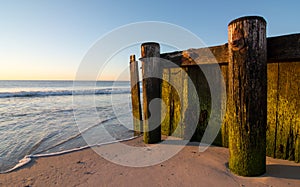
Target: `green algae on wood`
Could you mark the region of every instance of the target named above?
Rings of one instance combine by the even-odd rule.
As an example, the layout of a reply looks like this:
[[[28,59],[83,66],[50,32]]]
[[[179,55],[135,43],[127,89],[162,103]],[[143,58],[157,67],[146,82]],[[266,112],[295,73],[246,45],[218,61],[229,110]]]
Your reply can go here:
[[[279,158],[291,160],[295,160],[296,155],[299,154],[299,150],[296,144],[298,143],[299,135],[298,129],[299,129],[300,118],[299,114],[300,114],[300,78],[300,65],[297,61],[293,63],[290,62],[286,63],[280,63],[278,69],[278,82],[279,80],[278,89],[278,103],[277,114],[278,112],[277,124],[276,147],[276,158]]]
[[[171,96],[171,85],[169,84],[170,78],[170,70],[168,69],[164,69],[163,71],[162,90],[161,89],[162,105],[165,107],[162,107],[161,116],[162,119],[161,130],[162,135],[170,136],[170,128],[172,115],[171,106],[172,99]]]
[[[138,63],[135,58],[135,55],[131,55],[130,58],[130,73],[131,85],[132,105],[133,122],[134,130],[134,136],[139,135],[141,134],[143,130],[142,117],[141,103],[140,96],[139,74],[138,67]]]
[[[156,100],[161,98],[162,69],[162,65],[159,59],[160,55],[160,47],[158,43],[150,42],[141,44],[141,55],[143,79],[143,97],[144,127],[144,143],[157,143],[161,141],[161,103]]]
[[[278,115],[277,111],[278,107],[278,68],[279,64],[278,63],[274,63],[272,64],[268,64],[267,67],[268,68],[267,72],[268,88],[267,92],[268,96],[267,101],[267,109],[268,113],[267,117],[266,146],[266,154],[267,156],[276,157],[276,139],[277,131],[276,133],[277,127],[277,121]]]
[[[182,112],[183,106],[182,100],[183,96],[183,82],[184,80],[182,76],[182,68],[171,68],[169,69],[165,69],[163,74],[162,93],[162,99],[164,103],[163,105],[166,107],[162,113],[162,117],[164,117],[164,119],[162,123],[162,133],[165,135],[178,137],[182,138],[183,136]]]
[[[265,173],[266,169],[266,134],[267,112],[267,59],[266,22],[262,17],[245,17],[232,21],[228,26],[228,38],[229,56],[228,77],[229,88],[228,95],[229,107],[229,151],[230,155],[229,162],[229,167],[232,172],[242,176],[256,176]]]

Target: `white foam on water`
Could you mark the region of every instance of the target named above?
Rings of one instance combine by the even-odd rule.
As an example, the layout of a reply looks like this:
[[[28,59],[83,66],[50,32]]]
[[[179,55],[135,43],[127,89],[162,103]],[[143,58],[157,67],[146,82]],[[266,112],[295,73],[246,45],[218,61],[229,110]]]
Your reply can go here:
[[[58,96],[85,95],[91,95],[110,94],[123,94],[130,93],[130,90],[127,88],[121,89],[123,88],[114,89],[110,88],[106,88],[104,89],[98,89],[78,90],[69,90],[71,89],[65,90],[55,90],[35,91],[27,91],[7,92],[0,92],[0,98],[22,97],[37,97],[54,96]]]
[[[4,174],[9,173],[26,165],[31,162],[32,158],[36,158],[47,157],[56,156],[65,154],[82,150],[89,148],[111,144],[115,143],[122,142],[134,139],[141,136],[136,136],[128,138],[125,139],[112,141],[98,144],[90,145],[85,146],[68,150],[61,151],[59,152],[43,154],[27,155],[22,159],[19,161],[17,165],[16,165],[12,168],[5,171],[0,172],[0,174]]]

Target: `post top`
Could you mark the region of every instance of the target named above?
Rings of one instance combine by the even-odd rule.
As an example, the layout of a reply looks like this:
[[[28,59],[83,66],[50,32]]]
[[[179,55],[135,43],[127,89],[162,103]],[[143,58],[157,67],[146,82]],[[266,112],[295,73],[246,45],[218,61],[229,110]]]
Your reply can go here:
[[[160,55],[160,47],[159,43],[153,42],[146,42],[148,43],[143,43],[141,46],[141,56],[142,58],[147,57],[159,57]]]
[[[136,55],[130,55],[130,63],[135,62],[136,61],[135,56]]]
[[[266,21],[263,17],[259,16],[243,16],[245,17],[241,17],[233,20],[228,24],[228,26],[234,23],[246,20],[259,20],[264,22],[265,24],[266,22]]]
[[[142,43],[141,46],[144,46],[149,45],[147,46],[151,45],[155,45],[159,46],[159,43],[155,42],[144,42],[146,43]]]

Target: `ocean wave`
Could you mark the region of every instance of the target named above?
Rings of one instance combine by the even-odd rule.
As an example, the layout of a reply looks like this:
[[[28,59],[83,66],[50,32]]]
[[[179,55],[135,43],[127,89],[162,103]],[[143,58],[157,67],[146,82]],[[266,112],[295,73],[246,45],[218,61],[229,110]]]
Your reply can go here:
[[[99,89],[79,90],[56,90],[36,91],[28,91],[8,92],[0,92],[0,98],[4,98],[21,97],[38,97],[57,96],[61,96],[80,95],[92,95],[111,94],[125,94],[130,93],[130,89],[128,88],[120,88],[116,89],[110,88],[107,88],[103,89]]]

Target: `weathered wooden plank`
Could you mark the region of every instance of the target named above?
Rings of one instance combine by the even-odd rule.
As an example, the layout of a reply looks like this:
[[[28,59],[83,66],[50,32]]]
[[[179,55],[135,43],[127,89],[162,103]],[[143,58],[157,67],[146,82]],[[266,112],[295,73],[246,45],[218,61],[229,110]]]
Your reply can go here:
[[[138,63],[135,58],[135,55],[131,55],[130,58],[130,66],[131,92],[132,107],[133,121],[134,131],[134,135],[139,135],[143,131],[142,120],[142,114],[140,97],[140,93],[139,76]]]
[[[228,106],[229,110],[229,151],[230,155],[229,162],[229,167],[232,172],[244,176],[256,176],[265,173],[266,169],[266,134],[267,112],[267,51],[266,28],[266,21],[261,17],[251,16],[237,19],[231,22],[228,26],[228,33],[229,63],[228,67],[229,85],[228,98],[229,102]]]
[[[199,95],[198,95],[200,88],[201,84],[199,82],[199,78],[203,77],[203,74],[197,65],[193,67],[186,67],[186,69],[187,77],[185,77],[184,94],[184,104],[182,120],[184,125],[184,139],[187,140],[197,140],[197,133],[200,132],[201,134],[200,126],[199,128],[200,104]],[[200,141],[200,137],[199,140],[197,141]]]
[[[220,130],[222,126],[223,119],[221,117],[226,114],[222,110],[225,106],[224,99],[224,91],[226,90],[225,86],[222,81],[223,79],[222,67],[218,64],[208,66],[206,65],[200,65],[201,70],[202,70],[204,75],[204,79],[199,82],[199,84],[203,84],[202,89],[197,93],[200,98],[200,118],[199,122],[205,123],[203,124],[199,123],[206,128],[203,129],[205,133],[201,139],[202,143],[206,143],[209,144],[213,137],[214,139],[213,144],[221,146],[222,144],[222,131],[215,131],[211,129],[216,129]],[[202,96],[204,92],[204,97]],[[204,105],[201,104],[204,103]]]
[[[188,105],[188,76],[186,72],[186,68],[169,68],[164,70],[163,78],[164,80],[162,84],[162,99],[165,104],[166,108],[162,110],[162,117],[164,117],[162,124],[162,134],[167,135],[171,135],[177,137],[184,138],[184,133],[185,125],[184,123],[185,111]]]
[[[209,64],[220,63],[220,64],[229,62],[228,61],[228,48],[227,44],[224,44],[224,45],[212,47],[205,48],[199,49],[189,49],[185,51],[182,52],[182,59],[181,66],[197,65],[202,64]]]
[[[171,135],[179,137],[187,137],[183,134],[189,134],[193,141],[201,141],[209,120],[218,120],[216,119],[210,119],[211,107],[212,102],[211,97],[210,88],[208,84],[207,79],[203,72],[203,69],[210,77],[214,78],[209,82],[213,85],[220,87],[217,85],[223,86],[227,85],[221,85],[221,76],[217,68],[223,69],[222,74],[227,77],[227,66],[220,67],[219,65],[215,64],[214,68],[211,66],[202,66],[200,70],[199,66],[195,67],[176,68],[164,69],[164,79],[162,89],[162,98],[165,103],[167,108],[161,113],[167,113],[162,125],[162,133],[165,135]],[[185,111],[191,108],[195,108],[196,103],[200,103],[200,109],[198,113],[195,109],[192,114],[198,118],[195,124],[197,126],[192,126],[192,123],[186,123],[187,118],[191,118],[191,114]],[[213,143],[216,145],[222,145],[221,131]],[[192,84],[195,88],[198,94],[191,94]],[[194,81],[189,83],[188,77]],[[228,143],[228,137],[226,132],[226,140]],[[162,114],[163,117],[166,114]],[[187,130],[187,133],[183,132]]]
[[[268,96],[267,101],[267,109],[268,111],[267,120],[266,147],[266,153],[267,155],[275,158],[276,156],[275,152],[276,148],[277,123],[278,113],[277,114],[278,106],[278,78],[279,78],[278,74],[278,70],[279,64],[277,63],[267,64],[267,74],[268,88],[267,92]]]
[[[201,64],[211,64],[213,63],[228,64],[228,43],[222,45],[209,47],[208,48],[190,49],[187,50],[161,54],[161,58],[163,58],[171,61],[178,66],[191,66]],[[292,35],[287,35],[267,38],[267,55],[268,63],[273,63],[293,61],[295,62],[298,61],[300,62],[300,34],[290,34]]]
[[[228,115],[227,112],[228,109],[226,107],[225,115],[222,125],[221,129],[222,141],[222,145],[223,147],[227,147],[228,149],[228,143],[229,145],[228,139],[229,141],[228,133],[229,135],[228,128],[228,124],[229,126],[227,116]],[[222,73],[223,78],[225,83],[226,89],[226,93],[222,93],[227,95],[228,87],[228,66],[223,64],[223,65],[220,66]],[[224,98],[224,95],[223,96]],[[227,105],[227,102],[226,103]]]
[[[169,84],[170,80],[170,69],[164,69],[163,72],[162,89],[161,93],[162,92],[161,96],[162,98],[162,105],[165,105],[162,108],[161,116],[163,120],[162,119],[161,129],[162,135],[170,136],[168,135],[170,135],[171,117],[172,119],[171,108],[172,101],[171,94],[172,94],[171,89],[171,85]]]
[[[167,53],[161,54],[161,58],[163,58],[171,61],[174,63],[174,67],[183,66],[187,66],[203,64],[222,63],[220,64],[225,63],[225,65],[228,61],[228,46],[229,45],[225,44],[223,45],[210,47],[206,48],[194,49],[190,49],[183,51],[171,52],[173,53]]]
[[[268,60],[269,63],[275,62],[300,61],[300,34],[290,34],[292,35],[288,35],[273,37],[268,38],[267,42]]]
[[[194,108],[195,103],[199,103],[199,107],[200,107],[198,111],[194,111],[193,115],[197,115],[197,125],[195,130],[195,128],[192,124],[186,123],[186,130],[188,134],[192,133],[191,140],[194,141],[201,141],[202,138],[207,126],[211,110],[211,95],[209,86],[205,76],[203,72],[198,65],[194,67],[189,67],[188,70],[188,75],[192,81],[192,82],[189,83],[191,88],[191,84],[193,84],[195,88],[197,93],[192,94],[192,93],[186,95],[185,97],[187,97],[189,106],[186,108]],[[184,118],[188,118],[190,114],[185,114]],[[207,67],[200,67],[203,68],[209,68]],[[191,91],[190,87],[189,91]],[[186,121],[186,119],[183,120]]]
[[[180,123],[181,113],[181,107],[180,98],[182,94],[181,84],[182,80],[181,73],[181,68],[172,68],[168,69],[165,69],[168,71],[164,71],[164,78],[168,78],[162,82],[162,99],[165,103],[167,108],[166,108],[164,112],[167,115],[165,119],[162,124],[162,132],[166,135],[171,136],[169,135],[180,137],[180,132],[179,134],[175,132],[174,132]],[[162,112],[162,116],[164,115]]]
[[[182,106],[181,100],[183,97],[183,75],[182,75],[184,70],[181,68],[171,68],[170,71],[170,76],[171,92],[171,116],[172,116],[170,128],[170,135],[177,137],[183,137],[182,134],[182,120],[181,122],[182,114],[182,110],[183,104]]]
[[[290,63],[280,63],[278,69],[279,75],[278,82],[279,80],[278,89],[278,106],[277,111],[278,115],[277,124],[276,153],[275,157],[284,159],[295,160],[295,156],[299,153],[299,149],[298,145],[296,145],[299,141],[299,133],[300,115],[299,117],[300,109],[300,63]]]

